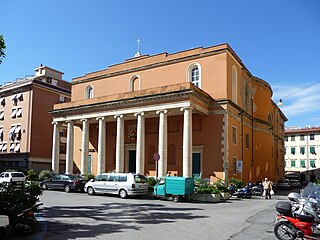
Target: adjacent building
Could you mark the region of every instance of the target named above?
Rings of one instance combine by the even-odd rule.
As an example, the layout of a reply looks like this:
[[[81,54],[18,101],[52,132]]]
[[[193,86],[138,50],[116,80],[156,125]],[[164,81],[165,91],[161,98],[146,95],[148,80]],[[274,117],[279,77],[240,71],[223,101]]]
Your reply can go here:
[[[267,177],[275,181],[284,177],[284,123],[287,119],[272,100],[272,88],[266,81],[252,75],[237,55],[227,43],[207,48],[197,48],[171,54],[165,53],[150,56],[137,53],[135,57],[101,70],[72,79],[72,94],[70,102],[55,105],[51,112],[54,124],[53,137],[52,169],[57,172],[62,172],[60,154],[60,130],[67,123],[66,164],[65,172],[70,173],[92,173],[96,174],[113,171],[120,172],[134,172],[154,176],[165,176],[168,171],[179,176],[189,176],[205,178],[217,177],[227,180],[234,177],[246,182],[262,180]],[[160,159],[156,161],[159,154]]]
[[[46,66],[40,65],[35,71],[35,75],[17,79],[13,82],[7,83],[0,87],[0,167],[4,169],[12,168],[15,169],[34,169],[36,172],[44,169],[51,169],[52,137],[52,116],[47,112],[52,109],[54,104],[70,101],[71,91],[71,86],[69,82],[62,80],[63,73]],[[62,129],[60,141],[62,153],[60,157],[62,165],[65,158],[63,151],[65,148],[65,139]]]
[[[320,159],[319,155],[320,151],[320,127],[308,127],[310,126],[302,128],[287,128],[285,132],[285,169],[287,177],[298,178],[302,182],[314,181],[320,177],[320,173],[319,169],[320,165]]]

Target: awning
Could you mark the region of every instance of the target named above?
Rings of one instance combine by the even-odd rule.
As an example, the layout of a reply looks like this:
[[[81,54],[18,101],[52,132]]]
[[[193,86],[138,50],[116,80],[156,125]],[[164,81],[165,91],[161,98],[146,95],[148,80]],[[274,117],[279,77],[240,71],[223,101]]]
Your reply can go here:
[[[17,143],[14,149],[15,152],[19,152],[20,150],[20,143]]]
[[[15,131],[16,127],[17,126],[12,126],[10,132],[8,133],[13,133]]]
[[[11,95],[11,101],[14,101],[16,99],[17,95],[13,95],[12,97]]]
[[[18,99],[21,99],[23,95],[24,94],[20,93],[16,95],[17,100]]]
[[[7,144],[5,144],[7,143],[3,144],[2,149],[2,151],[6,151],[7,149]]]
[[[12,143],[10,145],[10,150],[14,150],[15,149],[15,145],[16,144]]]
[[[18,108],[20,109],[17,109],[16,116],[17,117],[21,117],[22,115],[22,108]]]
[[[3,132],[3,128],[0,128],[0,134],[4,133]]]
[[[0,98],[0,102],[2,105],[5,100],[5,98],[3,97]]]
[[[17,126],[15,129],[14,133],[19,133],[21,130],[21,126]]]
[[[17,109],[12,109],[11,117],[13,118],[17,116],[16,115]]]
[[[0,151],[2,151],[3,146],[4,145],[0,144]]]
[[[0,114],[0,120],[3,120],[4,118],[4,111],[1,111]]]

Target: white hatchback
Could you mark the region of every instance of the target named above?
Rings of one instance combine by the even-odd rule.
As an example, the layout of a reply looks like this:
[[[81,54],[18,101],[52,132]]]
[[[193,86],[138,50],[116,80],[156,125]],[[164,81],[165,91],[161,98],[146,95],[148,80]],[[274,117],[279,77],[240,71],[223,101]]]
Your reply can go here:
[[[129,173],[102,173],[95,178],[91,180],[85,184],[84,191],[90,195],[94,195],[96,193],[105,194],[118,194],[121,198],[125,198],[129,195],[146,195],[148,192],[148,184],[147,180],[145,176],[139,174]]]

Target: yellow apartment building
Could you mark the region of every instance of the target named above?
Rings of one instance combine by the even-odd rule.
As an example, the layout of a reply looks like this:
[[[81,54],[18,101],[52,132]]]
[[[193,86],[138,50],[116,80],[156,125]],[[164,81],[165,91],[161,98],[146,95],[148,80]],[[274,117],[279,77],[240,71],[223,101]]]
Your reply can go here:
[[[188,50],[170,54],[162,53],[150,56],[138,53],[135,57],[102,70],[90,73],[73,79],[71,102],[56,104],[51,112],[53,119],[52,169],[61,173],[59,151],[59,132],[63,125],[67,124],[66,161],[66,173],[91,173],[96,174],[113,171],[120,172],[135,172],[152,176],[165,176],[168,171],[179,176],[209,178],[216,177],[228,180],[232,177],[241,179],[245,182],[254,182],[268,177],[274,181],[284,177],[284,123],[287,119],[271,98],[272,94],[271,86],[265,81],[252,75],[240,59],[228,44]],[[157,163],[154,158],[156,152],[161,157]]]

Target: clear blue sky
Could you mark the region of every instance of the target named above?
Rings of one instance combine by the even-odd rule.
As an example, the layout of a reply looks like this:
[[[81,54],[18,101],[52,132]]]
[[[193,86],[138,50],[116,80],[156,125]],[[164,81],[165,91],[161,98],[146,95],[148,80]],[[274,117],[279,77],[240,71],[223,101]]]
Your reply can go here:
[[[141,0],[86,0],[1,0],[0,33],[4,35],[7,48],[6,52],[7,56],[0,66],[0,84],[27,75],[34,74],[33,69],[42,64],[64,72],[64,79],[70,81],[75,77],[94,71],[100,70],[134,56],[137,50],[137,37],[141,39],[140,50],[142,54],[157,54],[163,52],[171,53],[197,47],[206,47],[228,42],[252,74],[265,80],[271,85],[274,91],[274,102],[283,97],[284,104],[281,108],[289,119],[285,126],[320,126],[320,1],[316,0],[229,0],[185,1],[163,0],[159,1]],[[306,87],[319,82],[311,88]]]

